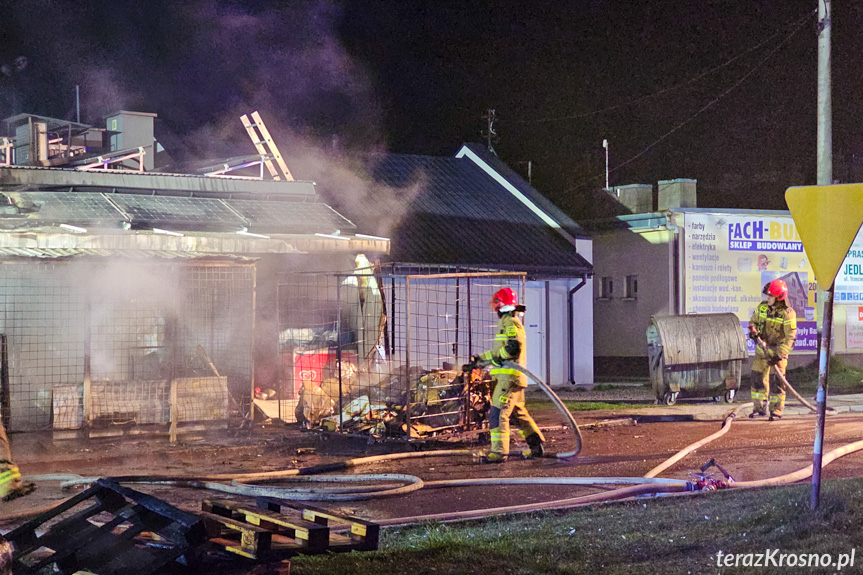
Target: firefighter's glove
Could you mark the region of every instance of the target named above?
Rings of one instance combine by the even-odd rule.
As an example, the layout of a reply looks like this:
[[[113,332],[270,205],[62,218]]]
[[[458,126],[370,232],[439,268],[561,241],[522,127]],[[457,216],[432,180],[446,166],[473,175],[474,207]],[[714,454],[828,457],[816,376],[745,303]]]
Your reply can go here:
[[[768,365],[773,366],[778,365],[782,360],[782,359],[779,355],[773,354],[768,360]]]
[[[752,324],[749,324],[748,329],[749,334],[748,332],[749,337],[753,340],[757,340],[759,338],[760,334],[756,326]]]
[[[469,372],[480,367],[480,360],[479,356],[473,355],[470,359],[469,363],[463,364],[462,369],[463,372]]]

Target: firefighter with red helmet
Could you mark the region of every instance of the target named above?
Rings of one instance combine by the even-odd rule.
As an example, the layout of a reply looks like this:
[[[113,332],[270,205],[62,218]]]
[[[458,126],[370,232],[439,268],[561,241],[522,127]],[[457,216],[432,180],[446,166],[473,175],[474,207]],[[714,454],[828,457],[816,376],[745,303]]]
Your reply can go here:
[[[543,455],[544,437],[525,407],[525,389],[527,385],[527,377],[518,370],[504,366],[503,362],[510,361],[526,367],[526,336],[524,326],[516,312],[524,312],[524,306],[519,306],[516,293],[511,288],[503,288],[494,294],[490,303],[491,308],[498,314],[499,320],[493,349],[471,358],[471,365],[490,365],[490,374],[496,383],[488,416],[491,438],[491,450],[481,461],[488,463],[504,462],[508,457],[510,449],[510,420],[516,423],[530,448],[520,454],[526,458],[539,457]]]
[[[774,383],[770,383],[771,368],[784,376],[787,365],[787,359],[793,347],[797,329],[795,312],[788,303],[788,289],[784,280],[774,280],[766,286],[767,301],[758,305],[749,322],[749,332],[752,339],[762,338],[767,347],[767,351],[757,346],[751,374],[751,391],[754,407],[751,417],[767,416],[769,408],[770,421],[781,418],[784,407],[786,391],[784,383],[778,378],[774,378]]]

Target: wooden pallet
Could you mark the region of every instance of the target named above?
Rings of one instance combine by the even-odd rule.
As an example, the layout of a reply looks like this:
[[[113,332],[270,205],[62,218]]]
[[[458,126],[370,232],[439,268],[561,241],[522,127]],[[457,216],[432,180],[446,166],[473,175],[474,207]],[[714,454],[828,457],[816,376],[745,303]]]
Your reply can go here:
[[[43,568],[54,566],[62,573],[88,571],[102,575],[147,575],[176,560],[204,541],[206,535],[201,520],[194,515],[182,511],[152,496],[135,491],[105,479],[100,479],[95,485],[8,533],[5,537],[14,545],[13,572],[17,575],[38,574]],[[161,542],[157,547],[145,545],[139,537],[146,532]],[[105,517],[105,521],[95,521],[96,516]]]
[[[202,514],[211,542],[232,553],[251,558],[283,559],[300,554],[313,554],[357,550],[377,550],[379,526],[358,518],[336,515],[324,510],[268,498],[258,498],[257,506],[226,500],[203,500],[202,505]],[[333,532],[329,525],[330,519],[351,526],[351,535],[347,536]],[[283,509],[290,510],[291,514],[282,513]]]
[[[257,497],[256,502],[258,508],[265,509],[272,512],[279,513],[286,509],[292,509],[301,512],[303,519],[328,527],[332,521],[339,525],[350,524],[350,533],[348,537],[339,536],[331,532],[329,551],[371,551],[378,550],[380,525],[354,516],[337,514],[325,509],[314,507],[303,502],[290,502],[267,497]]]

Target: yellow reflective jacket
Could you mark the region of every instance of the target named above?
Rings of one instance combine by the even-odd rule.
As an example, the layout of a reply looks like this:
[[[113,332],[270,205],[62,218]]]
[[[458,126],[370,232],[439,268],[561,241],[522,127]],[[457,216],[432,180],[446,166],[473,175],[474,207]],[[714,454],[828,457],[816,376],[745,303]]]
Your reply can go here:
[[[767,346],[782,358],[787,358],[793,347],[796,336],[797,327],[795,311],[783,301],[777,301],[773,307],[768,306],[766,302],[759,304],[748,324],[755,326]],[[760,348],[756,350],[756,355],[764,355]]]
[[[527,377],[516,369],[502,367],[503,361],[512,361],[526,368],[526,334],[523,324],[513,311],[502,315],[498,322],[498,330],[492,350],[487,351],[480,355],[481,360],[491,362],[490,374],[502,384],[515,383],[522,387],[527,387],[528,383]],[[516,349],[516,353],[510,353],[509,349]]]

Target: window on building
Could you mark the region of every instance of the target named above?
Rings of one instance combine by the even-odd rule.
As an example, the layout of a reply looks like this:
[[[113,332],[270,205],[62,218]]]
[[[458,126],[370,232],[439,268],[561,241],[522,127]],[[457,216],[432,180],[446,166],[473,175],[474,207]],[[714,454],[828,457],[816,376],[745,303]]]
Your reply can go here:
[[[624,288],[624,299],[637,299],[638,285],[637,275],[627,275]]]
[[[609,299],[613,297],[613,281],[611,277],[602,277],[601,281],[599,298],[604,299]]]

